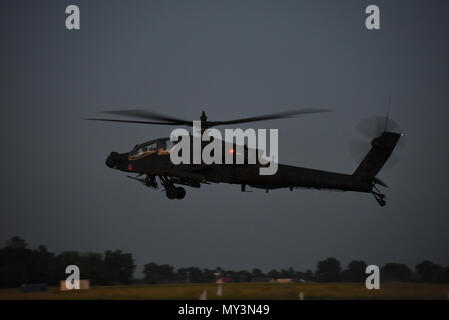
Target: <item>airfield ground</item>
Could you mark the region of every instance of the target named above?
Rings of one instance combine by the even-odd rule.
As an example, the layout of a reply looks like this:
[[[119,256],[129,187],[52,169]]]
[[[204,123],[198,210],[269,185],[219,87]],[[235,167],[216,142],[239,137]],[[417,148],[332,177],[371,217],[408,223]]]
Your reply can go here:
[[[299,293],[304,292],[304,299],[448,299],[449,289],[449,284],[396,283],[381,284],[380,290],[367,290],[363,284],[347,283],[287,283],[283,284],[277,283],[228,283],[222,285],[222,297],[216,295],[218,284],[175,284],[153,285],[119,286],[93,286],[90,290],[62,291],[55,287],[50,287],[47,292],[21,293],[19,289],[0,289],[0,299],[192,299],[197,300],[203,291],[207,289],[207,299],[299,299]]]

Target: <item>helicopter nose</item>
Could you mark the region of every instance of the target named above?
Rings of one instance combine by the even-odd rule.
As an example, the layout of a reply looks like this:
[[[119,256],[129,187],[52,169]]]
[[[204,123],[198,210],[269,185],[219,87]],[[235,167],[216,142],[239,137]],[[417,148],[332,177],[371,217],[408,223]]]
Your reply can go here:
[[[111,152],[109,156],[107,158],[105,162],[106,166],[110,168],[116,169],[124,171],[130,171],[130,167],[128,161],[128,159],[129,153],[124,153],[120,154],[117,152]]]
[[[107,158],[105,164],[110,168],[116,168],[119,162],[118,160],[119,153],[117,152],[111,152],[109,156]]]

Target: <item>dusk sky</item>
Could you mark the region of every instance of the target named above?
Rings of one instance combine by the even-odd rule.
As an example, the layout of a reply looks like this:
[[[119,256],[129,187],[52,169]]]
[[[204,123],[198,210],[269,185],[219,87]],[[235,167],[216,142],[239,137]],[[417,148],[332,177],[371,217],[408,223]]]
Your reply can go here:
[[[137,276],[147,262],[166,263],[178,267],[197,266],[202,268],[249,269],[258,267],[266,271],[275,268],[315,269],[316,262],[333,256],[345,265],[355,259],[379,265],[389,262],[405,263],[412,266],[425,259],[449,266],[448,153],[449,85],[449,2],[445,1],[161,1],[31,1],[3,0],[0,4],[1,174],[0,242],[19,235],[33,248],[42,243],[55,252],[70,250],[102,252],[108,249],[118,249],[132,253],[138,266]],[[382,170],[377,176],[388,184],[386,207],[380,207],[371,194],[283,189],[269,192],[258,189],[243,194],[238,185],[212,184],[196,189],[188,188],[184,200],[168,200],[162,190],[151,190],[104,165],[110,151],[127,152],[137,143],[169,135],[173,127],[92,122],[80,120],[103,110],[146,109],[196,121],[205,109],[210,120],[224,120],[304,108],[330,108],[334,112],[248,124],[241,128],[279,128],[279,163],[351,174],[357,166],[350,153],[350,140],[357,136],[356,125],[367,117],[387,114],[389,96],[391,100],[390,116],[400,124],[407,139],[407,147],[398,154],[400,161],[393,167]],[[81,30],[67,30],[65,8],[70,4],[78,5],[81,12]],[[379,5],[381,29],[367,31],[365,8],[371,4]]]

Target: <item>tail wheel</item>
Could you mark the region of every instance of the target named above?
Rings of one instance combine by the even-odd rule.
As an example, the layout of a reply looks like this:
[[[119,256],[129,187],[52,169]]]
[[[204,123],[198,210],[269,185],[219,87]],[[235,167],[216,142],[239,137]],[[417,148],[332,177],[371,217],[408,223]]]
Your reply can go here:
[[[185,189],[182,187],[176,187],[176,198],[179,199],[183,199],[185,197],[186,193]]]
[[[178,198],[177,197],[177,193],[176,189],[178,188],[171,187],[166,189],[166,194],[167,198],[172,199]]]

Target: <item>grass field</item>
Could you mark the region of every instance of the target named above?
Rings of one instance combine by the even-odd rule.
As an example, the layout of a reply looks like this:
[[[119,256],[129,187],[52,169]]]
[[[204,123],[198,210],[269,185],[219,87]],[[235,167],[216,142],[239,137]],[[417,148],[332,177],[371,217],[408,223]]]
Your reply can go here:
[[[299,292],[304,292],[304,299],[448,299],[449,289],[449,284],[395,283],[381,284],[380,290],[367,290],[363,284],[347,283],[287,283],[283,284],[275,283],[228,283],[223,285],[223,297],[216,296],[217,284],[175,284],[153,285],[119,286],[95,286],[88,290],[67,291],[63,292],[55,287],[50,287],[47,292],[31,293],[21,293],[19,289],[0,289],[0,299],[132,299],[192,299],[197,300],[203,291],[207,289],[207,299],[299,299]]]

